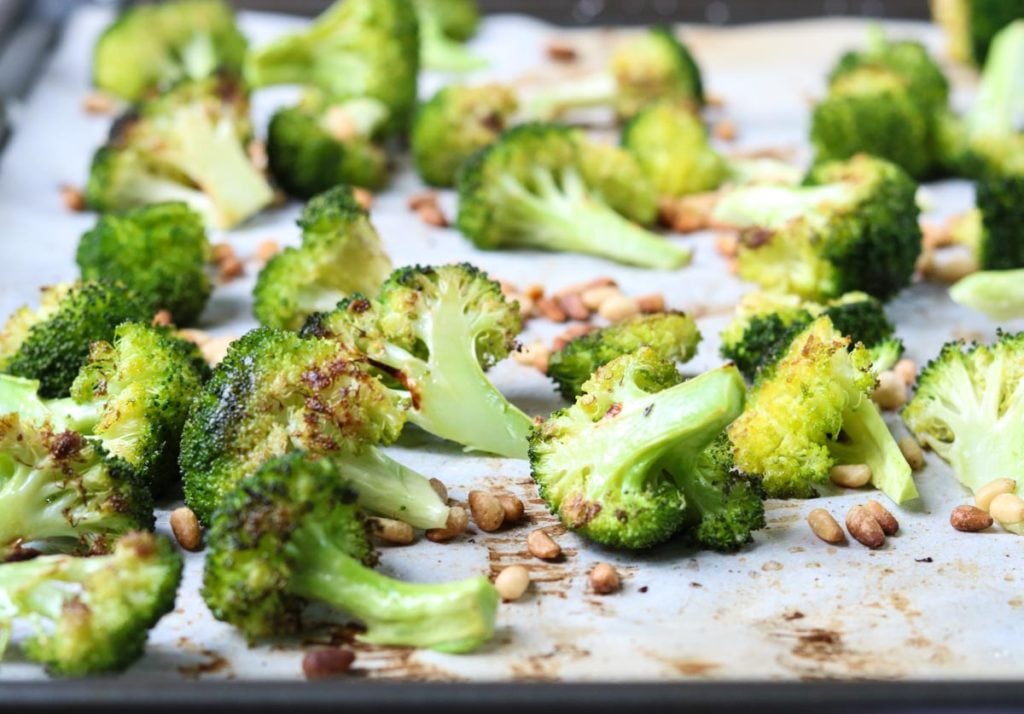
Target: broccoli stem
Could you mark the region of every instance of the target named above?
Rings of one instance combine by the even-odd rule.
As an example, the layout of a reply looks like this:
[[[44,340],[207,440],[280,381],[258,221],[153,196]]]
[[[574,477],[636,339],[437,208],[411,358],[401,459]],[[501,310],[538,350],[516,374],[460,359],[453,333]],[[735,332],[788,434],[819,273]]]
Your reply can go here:
[[[1000,271],[980,271],[963,278],[950,289],[950,297],[957,303],[982,312],[994,320],[1001,321],[1024,317],[1024,269]]]
[[[609,72],[597,72],[581,79],[577,78],[548,87],[529,92],[523,99],[525,119],[544,121],[554,120],[567,111],[574,109],[609,106],[614,104],[618,91],[618,84],[615,77]]]
[[[198,80],[212,76],[216,70],[219,61],[217,52],[212,39],[208,33],[194,33],[186,45],[180,47],[179,60],[185,74],[189,79]]]
[[[987,135],[998,137],[1012,136],[1018,130],[1015,123],[1024,109],[1024,91],[1020,69],[1024,64],[1024,23],[1018,22],[1011,25],[997,36],[990,49],[979,85],[976,99],[967,117],[967,129],[972,138],[981,138]]]
[[[445,35],[435,20],[431,19],[425,20],[421,17],[420,25],[421,63],[423,68],[451,72],[467,72],[483,68],[488,65],[487,61],[469,51],[463,43],[451,39]]]
[[[575,170],[566,167],[561,173],[561,187],[550,170],[537,169],[534,174],[535,194],[509,176],[504,177],[503,184],[510,197],[525,214],[530,228],[519,232],[516,240],[520,245],[548,250],[590,254],[641,267],[669,270],[690,263],[692,252],[646,230],[625,218],[589,193],[583,180]]]
[[[879,410],[871,400],[865,397],[855,406],[844,410],[841,440],[829,443],[831,454],[842,464],[867,464],[871,470],[871,483],[898,504],[918,498],[919,494],[912,477],[912,471],[892,435]]]
[[[730,191],[716,203],[712,214],[717,223],[738,228],[758,227],[777,231],[795,218],[816,213],[815,209],[827,204],[840,205],[848,203],[851,197],[849,188],[844,185],[799,188],[780,186],[752,186]]]
[[[439,584],[409,584],[384,576],[365,566],[332,543],[326,530],[317,524],[307,524],[294,534],[286,548],[297,566],[293,571],[288,586],[289,592],[308,600],[326,603],[359,619],[368,629],[359,639],[376,644],[427,647],[443,652],[460,653],[471,651],[487,640],[493,632],[498,596],[492,584],[484,577]]]
[[[38,396],[39,384],[38,380],[28,379],[7,375],[0,375],[0,413],[11,413],[16,412],[26,421],[37,424],[48,422],[55,431],[70,429],[87,435],[91,434],[101,415],[102,406],[98,403],[78,404],[72,398],[50,399],[42,399]]]
[[[0,561],[4,560],[23,547],[36,540],[47,541],[66,539],[73,542],[83,533],[89,530],[86,516],[96,520],[96,514],[75,507],[78,496],[73,486],[65,487],[54,483],[52,475],[28,465],[21,463],[7,454],[0,454],[0,481],[3,485],[0,495]],[[105,524],[100,522],[95,525],[100,529]]]
[[[352,484],[359,496],[358,501],[366,509],[385,516],[401,520],[417,528],[441,528],[446,525],[450,509],[439,497],[425,477],[394,460],[377,448],[369,447],[357,455],[338,458],[342,473]]]

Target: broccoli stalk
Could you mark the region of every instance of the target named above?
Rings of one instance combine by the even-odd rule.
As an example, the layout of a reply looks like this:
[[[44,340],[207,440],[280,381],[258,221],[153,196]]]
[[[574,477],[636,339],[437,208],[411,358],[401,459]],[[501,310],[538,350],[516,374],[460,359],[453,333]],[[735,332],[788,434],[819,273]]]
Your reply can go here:
[[[420,63],[422,68],[452,72],[467,72],[488,67],[487,60],[469,51],[464,44],[448,37],[444,32],[438,21],[430,15],[421,11],[419,15],[419,31],[421,47]]]
[[[957,303],[979,311],[998,321],[1016,319],[1024,316],[1024,269],[999,271],[980,271],[963,278],[950,289],[950,297]]]

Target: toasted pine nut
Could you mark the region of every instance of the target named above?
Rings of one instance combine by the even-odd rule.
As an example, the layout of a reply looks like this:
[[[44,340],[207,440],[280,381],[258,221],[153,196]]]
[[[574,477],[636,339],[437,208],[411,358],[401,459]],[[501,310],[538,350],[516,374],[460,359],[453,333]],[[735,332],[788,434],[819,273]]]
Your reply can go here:
[[[561,548],[544,529],[539,529],[531,532],[527,538],[527,547],[530,553],[534,556],[541,559],[548,560],[556,558],[561,554]]]
[[[181,547],[191,552],[195,552],[201,549],[202,543],[202,534],[198,520],[194,512],[189,507],[179,507],[172,512],[169,520],[172,532]]]
[[[877,500],[870,500],[864,505],[867,509],[880,525],[884,534],[888,536],[896,534],[899,529],[899,523],[892,513],[883,506]]]
[[[502,570],[494,580],[494,585],[502,599],[506,601],[514,601],[523,596],[530,584],[530,577],[529,572],[523,565],[512,565]]]
[[[500,528],[504,520],[504,510],[501,503],[495,495],[487,491],[471,490],[468,496],[469,507],[474,521],[479,528],[486,532],[492,532]]]
[[[542,297],[535,301],[539,313],[548,320],[559,323],[566,322],[569,317],[557,301],[552,298]]]
[[[865,464],[841,464],[832,467],[829,472],[829,479],[836,485],[847,488],[859,488],[864,486],[870,481],[872,474],[870,467]]]
[[[221,242],[214,244],[211,248],[211,259],[214,264],[219,264],[230,258],[237,258],[234,249],[230,244]]]
[[[87,114],[98,115],[108,115],[114,113],[117,107],[117,101],[110,94],[97,90],[92,90],[85,95],[82,102],[82,108]]]
[[[578,321],[585,321],[590,318],[591,312],[583,303],[579,293],[569,293],[558,298],[559,305],[570,319]]]
[[[539,341],[523,347],[512,353],[513,359],[518,363],[534,367],[543,373],[547,373],[547,368],[550,357],[550,349],[542,342]]]
[[[435,205],[425,205],[417,208],[416,213],[422,222],[428,225],[441,228],[449,226],[448,220],[439,207]]]
[[[264,142],[258,139],[254,139],[249,141],[246,147],[246,153],[251,164],[257,169],[261,171],[266,170],[269,164],[266,146]]]
[[[917,364],[912,360],[908,358],[901,358],[895,365],[893,370],[902,380],[908,386],[913,385],[916,380],[917,370]]]
[[[444,483],[438,479],[433,477],[428,480],[431,486],[443,503],[448,503],[448,492]]]
[[[554,39],[549,41],[546,49],[548,57],[554,62],[565,63],[569,63],[574,62],[577,58],[577,53],[574,47],[565,40]]]
[[[352,190],[354,199],[364,210],[369,211],[373,206],[375,199],[373,192],[365,188],[359,187],[353,187]]]
[[[210,341],[211,337],[208,333],[202,330],[193,328],[186,328],[177,331],[177,336],[194,344],[200,347]]]
[[[358,127],[350,114],[344,107],[335,105],[328,108],[324,115],[322,124],[328,134],[340,142],[345,142],[357,137],[359,133]]]
[[[876,549],[885,544],[885,534],[877,520],[865,506],[853,506],[846,516],[846,523],[847,529],[852,537],[862,544],[872,549]]]
[[[76,187],[68,185],[61,185],[59,189],[61,201],[66,209],[73,212],[80,212],[85,210],[86,206],[85,196],[82,190]]]
[[[737,137],[738,132],[735,124],[732,120],[724,119],[714,124],[714,134],[718,139],[729,142],[734,141]]]
[[[589,575],[591,586],[594,592],[598,594],[609,594],[618,590],[621,584],[620,577],[615,568],[612,565],[602,562],[595,565]]]
[[[1016,480],[1008,478],[997,478],[979,489],[975,494],[975,505],[984,510],[989,511],[993,500],[998,496],[1002,494],[1013,494],[1016,490]]]
[[[959,531],[966,532],[977,532],[985,529],[991,527],[993,523],[993,519],[991,515],[985,511],[975,506],[967,505],[962,505],[953,509],[950,518],[950,522],[953,528]]]
[[[659,293],[653,293],[647,295],[639,296],[635,299],[640,312],[644,314],[662,312],[665,310],[665,299],[663,294]]]
[[[531,283],[524,289],[523,293],[535,301],[536,301],[543,297],[545,293],[544,285],[537,283]]]
[[[809,513],[807,517],[807,521],[811,529],[816,536],[827,543],[834,544],[845,542],[845,536],[842,529],[838,523],[830,513],[824,509],[820,508],[816,508]]]
[[[504,523],[509,524],[514,524],[519,522],[523,518],[525,510],[523,502],[516,496],[506,494],[498,495],[498,499],[501,504],[504,514]]]
[[[923,451],[917,440],[911,436],[904,436],[898,440],[898,445],[905,459],[912,470],[917,471],[922,469],[925,465],[925,461]]]
[[[520,316],[524,321],[534,316],[536,305],[532,298],[526,295],[519,295],[516,299],[518,303]]]
[[[989,508],[989,512],[996,521],[1003,525],[1015,524],[1024,522],[1024,500],[1012,493],[1005,493],[997,495],[992,501]]]
[[[568,343],[597,329],[596,326],[585,324],[574,324],[569,326],[566,330],[556,337],[553,343],[553,350],[558,351],[565,347]]]
[[[598,313],[604,318],[613,323],[621,321],[634,316],[638,314],[640,310],[636,300],[627,296],[620,294],[607,299],[602,303],[598,309]]]
[[[155,313],[151,321],[151,325],[159,327],[167,327],[173,325],[173,318],[170,312],[164,308]]]
[[[942,262],[934,261],[929,265],[925,276],[946,284],[952,284],[972,273],[976,272],[980,268],[977,261],[972,255],[956,255]]]
[[[902,407],[907,399],[907,384],[893,371],[884,371],[878,375],[878,383],[872,395],[873,400],[882,410],[893,410]]]
[[[399,545],[409,545],[415,540],[415,532],[411,525],[398,520],[380,517],[370,517],[367,521],[372,535],[388,543]]]
[[[719,233],[715,239],[715,248],[717,253],[721,256],[727,258],[734,258],[738,255],[739,247],[739,243],[738,239],[734,234],[728,233]]]
[[[581,294],[581,299],[586,308],[597,311],[604,302],[614,296],[621,294],[621,292],[616,286],[610,285],[598,286],[584,290]]]
[[[469,523],[469,513],[461,506],[452,506],[449,510],[448,518],[445,527],[432,529],[425,531],[425,537],[434,542],[446,542],[465,532]]]
[[[304,655],[302,662],[303,673],[306,678],[311,680],[327,678],[344,674],[350,669],[355,659],[355,654],[351,650],[334,647],[321,647],[310,651]]]
[[[922,221],[921,226],[923,245],[926,249],[932,249],[946,247],[953,244],[953,240],[951,228],[951,222],[941,225],[928,221]]]
[[[200,351],[207,362],[213,367],[226,357],[229,347],[237,338],[229,335],[211,338],[199,346]]]
[[[270,258],[280,251],[280,246],[275,240],[263,240],[257,247],[254,256],[257,261],[261,263],[265,263],[270,260]]]

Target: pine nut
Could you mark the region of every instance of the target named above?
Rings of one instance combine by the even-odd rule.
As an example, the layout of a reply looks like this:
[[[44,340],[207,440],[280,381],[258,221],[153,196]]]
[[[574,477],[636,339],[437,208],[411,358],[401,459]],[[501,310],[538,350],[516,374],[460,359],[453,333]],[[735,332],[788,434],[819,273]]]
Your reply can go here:
[[[545,289],[543,285],[538,283],[532,283],[527,285],[523,292],[527,296],[536,301],[543,297],[545,292]]]
[[[481,530],[487,532],[493,532],[500,528],[504,520],[504,510],[501,503],[495,495],[487,491],[471,490],[468,496],[469,507],[474,521]]]
[[[534,316],[536,305],[531,297],[524,295],[519,295],[516,299],[519,305],[519,312],[521,317],[526,320]]]
[[[911,436],[904,436],[898,440],[898,445],[905,459],[912,470],[918,471],[925,467],[925,460],[923,451],[917,440]]]
[[[253,138],[246,146],[246,153],[251,164],[259,171],[264,171],[268,168],[269,162],[265,142]]]
[[[991,527],[993,523],[993,519],[990,514],[978,507],[969,505],[962,505],[952,510],[950,518],[950,522],[953,528],[959,531],[966,532],[977,532],[985,529]]]
[[[865,464],[840,464],[832,467],[829,472],[829,479],[836,485],[847,488],[859,488],[864,486],[870,481],[872,474],[870,467]]]
[[[219,264],[231,258],[237,258],[233,248],[230,244],[221,242],[213,245],[211,249],[211,259],[214,264]]]
[[[663,294],[657,293],[653,293],[647,295],[639,296],[635,298],[639,311],[645,314],[663,312],[665,309],[665,299]]]
[[[720,140],[729,142],[733,141],[737,138],[738,132],[736,125],[732,120],[724,119],[714,124],[714,135]]]
[[[523,502],[518,498],[512,495],[503,494],[497,497],[502,507],[504,516],[504,523],[509,524],[515,524],[522,520],[525,510]]]
[[[447,227],[449,223],[446,217],[438,206],[424,205],[416,210],[417,215],[423,223],[435,227],[442,228]]]
[[[1015,524],[1024,522],[1024,500],[1012,493],[1004,493],[996,496],[991,502],[989,512],[996,521],[1003,525]]]
[[[715,239],[715,248],[717,253],[724,258],[734,258],[738,255],[739,245],[738,239],[734,234],[726,233],[719,233]]]
[[[547,373],[547,368],[551,353],[549,348],[542,342],[538,341],[524,347],[512,353],[513,359],[517,362],[524,365],[534,367],[543,373]]]
[[[432,542],[445,542],[450,540],[465,532],[468,527],[469,521],[469,514],[462,506],[452,506],[449,510],[448,519],[445,527],[432,529],[425,531],[425,537]]]
[[[949,222],[941,225],[928,221],[922,221],[920,226],[922,231],[923,245],[926,249],[933,249],[947,247],[953,244],[952,227]]]
[[[512,565],[502,570],[495,579],[494,585],[502,599],[506,601],[515,601],[522,597],[530,585],[530,576],[528,571],[523,565]]]
[[[349,112],[343,107],[335,105],[328,108],[323,118],[323,126],[328,134],[340,142],[347,142],[357,137],[359,133],[358,128]]]
[[[527,538],[527,548],[532,555],[540,559],[548,560],[556,558],[561,554],[561,548],[544,529],[539,529],[531,532]]]
[[[957,255],[942,262],[934,261],[927,267],[926,276],[939,282],[947,284],[953,284],[970,274],[977,271],[979,267],[977,260],[972,255]]]
[[[276,254],[280,251],[280,246],[275,240],[264,240],[257,246],[254,257],[259,263],[265,263]]]
[[[236,257],[232,256],[220,262],[219,267],[219,277],[224,282],[228,282],[242,276],[245,272],[243,263]]]
[[[360,187],[353,187],[352,190],[354,199],[364,210],[369,211],[372,207],[375,200],[375,196],[370,190]]]
[[[416,535],[411,525],[398,520],[380,517],[370,517],[367,521],[372,535],[388,543],[399,545],[407,545],[413,543]]]
[[[577,53],[574,47],[564,40],[554,39],[549,41],[546,49],[548,57],[554,62],[563,63],[569,63],[574,62],[577,58]]]
[[[77,212],[81,212],[85,210],[86,206],[85,196],[82,190],[76,187],[68,185],[62,185],[59,189],[61,202],[68,211]]]
[[[895,365],[893,370],[902,380],[908,386],[915,384],[917,373],[917,364],[912,360],[908,358],[901,358]]]
[[[177,331],[177,336],[198,346],[201,346],[210,341],[211,337],[208,333],[202,330],[191,328],[186,328]]]
[[[168,327],[173,325],[173,317],[169,311],[165,309],[161,309],[155,313],[151,320],[151,325],[158,327]]]
[[[448,500],[448,492],[444,483],[438,479],[433,477],[429,479],[430,485],[443,503],[447,504]]]
[[[602,562],[595,565],[589,575],[591,586],[594,592],[598,594],[609,594],[618,590],[621,584],[620,577],[615,568],[607,563]]]
[[[569,317],[555,299],[545,297],[541,297],[535,301],[539,313],[548,320],[559,323],[566,322]]]
[[[852,537],[859,542],[869,548],[874,549],[881,547],[885,542],[885,535],[879,523],[868,509],[863,506],[855,506],[848,513],[846,517],[846,527]]]
[[[179,507],[172,512],[169,519],[172,532],[181,547],[186,550],[193,552],[200,550],[202,545],[202,535],[198,520],[194,512],[189,507]]]
[[[585,321],[590,318],[591,312],[584,304],[579,293],[569,293],[558,298],[559,305],[569,318],[576,321]]]
[[[637,315],[640,310],[636,300],[627,296],[620,294],[609,298],[602,303],[598,309],[598,313],[604,318],[610,322],[615,323]]]
[[[226,357],[229,347],[237,338],[234,336],[222,336],[211,338],[199,346],[200,351],[205,359],[211,366],[215,366]]]
[[[807,521],[811,529],[816,536],[827,543],[834,544],[845,542],[845,536],[841,527],[831,514],[822,508],[818,508],[811,511],[807,517]]]
[[[873,400],[882,410],[894,410],[903,406],[907,399],[907,386],[904,380],[893,371],[884,371],[878,375],[878,383],[872,395]]]
[[[981,488],[975,493],[975,505],[984,510],[989,511],[993,500],[998,496],[1002,494],[1013,494],[1016,490],[1016,481],[1009,478],[998,478],[991,481]]]
[[[622,294],[617,286],[607,285],[590,288],[581,292],[581,299],[585,307],[591,310],[599,310],[600,306],[607,300],[614,296]]]
[[[346,673],[351,667],[355,660],[355,655],[351,650],[333,647],[325,647],[312,650],[304,655],[302,662],[303,675],[309,680],[328,678]]]
[[[114,113],[117,107],[117,101],[110,95],[102,91],[94,90],[85,95],[82,102],[82,108],[87,114],[96,115],[109,115]]]
[[[896,534],[899,530],[899,523],[892,513],[883,506],[877,500],[870,500],[864,505],[879,524],[884,534],[888,536]]]

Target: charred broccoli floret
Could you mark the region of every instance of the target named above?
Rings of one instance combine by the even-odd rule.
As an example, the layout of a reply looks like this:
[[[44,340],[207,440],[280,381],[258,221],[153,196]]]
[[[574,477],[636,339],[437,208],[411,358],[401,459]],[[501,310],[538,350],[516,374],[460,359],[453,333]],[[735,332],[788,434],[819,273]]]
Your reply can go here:
[[[39,308],[22,307],[9,318],[0,335],[0,372],[39,381],[41,397],[66,397],[80,369],[88,358],[91,342],[102,340],[112,340],[117,325],[126,321],[150,321],[152,314],[144,303],[122,286],[96,281],[89,281],[44,288]]]
[[[425,478],[388,457],[374,445],[390,443],[399,435],[406,418],[405,409],[371,372],[371,366],[361,357],[346,353],[338,344],[324,340],[303,339],[294,333],[262,327],[235,341],[193,404],[183,431],[180,462],[187,504],[205,524],[235,484],[254,473],[265,460],[300,449],[313,454],[337,454],[344,477],[357,486],[363,507],[425,529],[445,526],[449,511]]]
[[[475,0],[412,0],[418,17],[420,37],[420,64],[425,69],[460,72],[469,71],[487,66],[487,62],[469,51],[463,43],[475,34],[479,21],[479,10]]]
[[[950,297],[956,302],[982,312],[994,320],[1001,321],[1024,317],[1024,269],[1000,271],[980,271],[967,276],[954,285],[950,290]]]
[[[173,608],[182,570],[182,558],[167,539],[146,533],[131,533],[121,537],[110,555],[83,558],[61,555],[44,556],[31,560],[0,565],[0,657],[11,635],[14,622],[20,620],[31,626],[33,632],[20,645],[21,651],[30,659],[45,665],[50,674],[65,676],[82,676],[124,670],[142,655],[150,629]]]
[[[319,88],[335,101],[369,98],[376,100],[386,107],[388,114],[383,123],[388,134],[405,128],[415,104],[419,58],[419,34],[416,12],[410,0],[346,0],[336,2],[317,17],[306,31],[284,36],[247,54],[244,74],[250,86],[257,88],[273,85],[292,84]]]
[[[760,186],[737,189],[726,194],[714,208],[715,221],[742,228],[739,250],[739,276],[770,289],[793,293],[808,299],[826,299],[852,291],[862,291],[885,301],[910,283],[921,248],[915,183],[898,165],[861,155],[845,162],[824,163],[813,170],[805,187],[795,188]]]
[[[994,344],[965,346],[961,341],[948,343],[918,376],[916,392],[903,411],[903,418],[916,437],[950,464],[958,480],[973,493],[996,478],[1009,477],[1017,481],[1017,495],[1024,495],[1024,436],[1021,432],[1024,425],[1024,334],[1002,334]],[[1024,522],[1001,525],[1024,536]]]
[[[153,203],[180,201],[189,205],[217,227],[230,228],[253,216],[272,201],[273,193],[264,176],[252,163],[245,147],[251,137],[247,97],[234,81],[223,78],[181,84],[156,98],[145,102],[115,123],[107,143],[94,155],[86,188],[86,199],[89,206],[101,212],[115,212]]]
[[[601,544],[638,549],[649,547],[671,538],[688,523],[686,484],[698,456],[742,410],[745,392],[742,379],[735,367],[723,367],[682,383],[673,363],[660,359],[652,349],[646,347],[615,359],[598,369],[583,386],[583,392],[573,405],[554,413],[534,430],[530,438],[531,472],[548,507],[567,527]],[[692,505],[700,515],[701,511],[698,499]],[[699,482],[689,486],[700,490]]]
[[[668,312],[638,316],[588,333],[572,340],[550,356],[547,374],[556,384],[561,395],[568,400],[573,401],[581,394],[582,386],[598,368],[620,356],[634,352],[644,346],[651,348],[659,358],[671,362],[686,362],[694,356],[701,336],[693,319],[681,312]]]
[[[506,131],[498,141],[475,155],[461,168],[458,182],[459,204],[457,226],[479,248],[517,247],[592,254],[625,263],[649,268],[674,269],[688,262],[692,253],[634,224],[651,222],[657,216],[657,193],[631,155],[614,147],[594,145],[574,130],[553,125],[528,124]]]
[[[836,330],[826,315],[813,320],[790,344],[784,355],[773,365],[760,371],[744,411],[728,429],[736,465],[743,472],[760,478],[768,496],[806,498],[815,495],[817,485],[827,483],[830,467],[839,464],[867,464],[871,470],[871,483],[898,504],[918,497],[910,469],[871,396],[875,383],[871,355],[860,343],[851,349],[851,341]]]
[[[411,405],[408,419],[424,430],[467,447],[514,458],[525,458],[531,419],[510,403],[486,376],[485,370],[508,355],[522,326],[517,303],[506,300],[498,283],[470,264],[400,268],[387,279],[374,301],[358,296],[341,303],[333,312],[313,316],[302,334],[331,340],[364,354],[394,385],[390,388],[401,399]]]
[[[354,293],[375,293],[391,271],[392,266],[366,211],[354,198],[351,189],[346,186],[337,186],[313,198],[305,207],[298,221],[303,240],[299,247],[289,247],[272,257],[260,272],[254,290],[254,314],[263,325],[293,330],[298,330],[310,314],[332,308],[347,295]]]
[[[312,461],[299,452],[271,461],[229,493],[212,518],[202,595],[216,617],[237,627],[250,640],[298,631],[303,607],[308,602],[320,602],[355,617],[367,628],[358,639],[375,644],[423,647],[451,653],[471,652],[493,636],[498,597],[495,587],[483,576],[453,582],[432,584],[407,584],[372,571],[376,556],[355,503],[360,485],[350,480],[343,463],[328,458]]]
[[[120,214],[105,214],[100,217],[95,227],[84,234],[79,242],[76,258],[83,280],[120,281],[147,303],[152,315],[161,310],[169,311],[177,325],[195,324],[207,302],[213,287],[205,268],[210,248],[201,217],[182,203],[165,203],[143,207]]]
[[[167,87],[183,80],[201,80],[220,72],[236,75],[240,74],[248,42],[237,27],[230,5],[219,0],[175,0],[170,2],[132,6],[103,32],[96,44],[93,60],[93,79],[96,86],[130,101],[139,100],[152,91]]]
[[[931,0],[933,17],[942,25],[946,32],[951,56],[961,62],[969,62],[983,67],[993,39],[1002,28],[1017,19],[1024,19],[1024,8],[1015,0]]]

